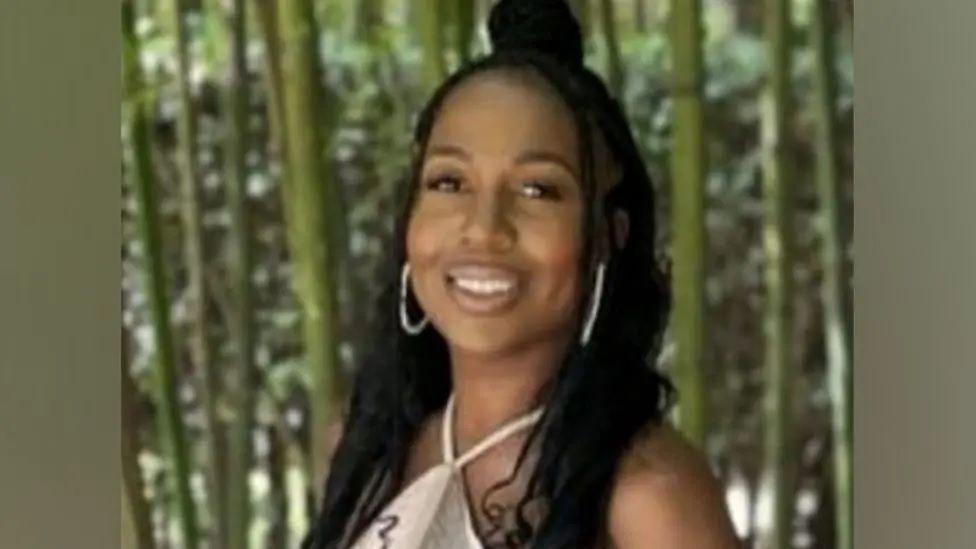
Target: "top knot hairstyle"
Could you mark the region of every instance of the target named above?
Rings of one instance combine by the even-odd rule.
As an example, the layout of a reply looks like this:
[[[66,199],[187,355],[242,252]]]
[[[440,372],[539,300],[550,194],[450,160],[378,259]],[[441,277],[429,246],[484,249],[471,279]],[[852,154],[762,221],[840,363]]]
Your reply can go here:
[[[491,71],[531,73],[540,77],[571,113],[579,136],[584,204],[583,225],[584,245],[578,266],[589,281],[595,272],[595,231],[602,217],[608,223],[615,209],[629,215],[629,232],[621,248],[610,246],[601,306],[588,345],[571,347],[553,378],[536,397],[547,408],[531,432],[515,468],[521,470],[531,447],[538,452],[526,489],[512,516],[503,517],[491,499],[496,490],[512,482],[517,472],[493,486],[478,504],[495,525],[485,536],[490,547],[579,548],[600,544],[616,467],[641,427],[661,421],[673,399],[673,386],[653,369],[671,306],[670,283],[655,261],[654,197],[651,183],[623,112],[600,78],[584,65],[580,27],[564,0],[501,0],[492,8],[488,23],[494,51],[459,68],[442,83],[421,111],[414,133],[414,155],[409,173],[398,189],[400,210],[372,331],[376,341],[359,367],[341,440],[332,461],[321,511],[302,546],[306,549],[347,548],[401,489],[408,452],[425,420],[444,407],[451,391],[450,360],[446,342],[434,328],[415,336],[405,336],[398,324],[398,274],[406,256],[406,230],[415,197],[428,138],[444,99],[461,83],[475,75]],[[622,170],[620,179],[602,198],[597,191],[594,170],[595,131]],[[530,524],[525,513],[527,504],[541,500],[546,512],[540,523]],[[578,341],[583,322],[580,318],[575,336]]]
[[[501,0],[491,11],[488,22],[489,34],[494,51],[508,51],[527,50],[548,54],[572,69],[580,69],[583,65],[583,43],[579,24],[564,0]]]

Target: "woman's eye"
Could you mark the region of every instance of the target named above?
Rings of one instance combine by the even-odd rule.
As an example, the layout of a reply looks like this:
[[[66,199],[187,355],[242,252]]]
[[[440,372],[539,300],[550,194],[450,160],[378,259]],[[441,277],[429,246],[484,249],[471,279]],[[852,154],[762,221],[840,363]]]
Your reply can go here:
[[[446,176],[442,177],[431,178],[425,185],[425,189],[444,192],[456,192],[460,187],[461,182],[458,178],[450,176]]]
[[[554,200],[559,198],[559,194],[555,186],[547,183],[536,181],[524,183],[523,187],[526,191],[525,194],[532,198],[539,198],[543,199]]]

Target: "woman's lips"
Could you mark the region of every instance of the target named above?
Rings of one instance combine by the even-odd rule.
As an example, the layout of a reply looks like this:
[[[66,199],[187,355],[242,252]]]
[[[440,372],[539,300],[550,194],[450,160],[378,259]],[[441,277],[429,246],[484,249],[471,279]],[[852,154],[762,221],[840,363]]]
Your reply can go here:
[[[448,269],[445,278],[448,293],[462,311],[474,315],[484,315],[497,314],[511,308],[519,296],[520,287],[518,274],[509,269],[493,265],[477,264],[467,264],[463,265],[455,265]]]

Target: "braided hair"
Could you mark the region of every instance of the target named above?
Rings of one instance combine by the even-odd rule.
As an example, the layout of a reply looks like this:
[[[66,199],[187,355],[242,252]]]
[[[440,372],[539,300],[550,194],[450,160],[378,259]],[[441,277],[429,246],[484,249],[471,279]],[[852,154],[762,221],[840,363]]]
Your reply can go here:
[[[623,112],[600,78],[584,65],[580,27],[564,0],[501,0],[492,8],[488,23],[493,52],[461,67],[439,86],[421,112],[414,133],[415,153],[408,176],[399,187],[399,208],[390,263],[385,267],[387,283],[378,300],[374,344],[358,370],[342,437],[332,461],[321,511],[303,545],[303,549],[339,548],[357,538],[395,494],[402,481],[408,452],[425,420],[444,407],[451,390],[448,346],[437,330],[429,329],[416,336],[405,336],[398,325],[398,272],[406,257],[405,234],[417,189],[426,143],[443,101],[458,85],[474,75],[492,71],[526,71],[542,77],[573,116],[579,139],[584,204],[583,225],[584,245],[578,268],[592,281],[596,263],[596,230],[601,223],[608,223],[613,212],[622,209],[629,217],[629,230],[621,247],[610,246],[602,302],[588,345],[571,348],[544,390],[545,413],[533,428],[516,464],[516,472],[522,467],[528,449],[537,443],[538,457],[515,512],[515,526],[502,533],[507,547],[567,548],[592,547],[600,537],[617,466],[636,433],[647,424],[661,421],[672,401],[672,385],[653,369],[671,306],[669,281],[655,260],[655,225],[653,188]],[[596,131],[621,169],[622,177],[603,197],[599,196],[594,167]],[[490,519],[499,515],[488,503],[489,494],[513,481],[515,472],[489,489],[480,506]],[[532,501],[543,501],[546,512],[537,525],[526,519],[525,509]],[[586,288],[582,297],[585,304],[592,289]],[[579,338],[583,323],[580,319],[575,337]]]

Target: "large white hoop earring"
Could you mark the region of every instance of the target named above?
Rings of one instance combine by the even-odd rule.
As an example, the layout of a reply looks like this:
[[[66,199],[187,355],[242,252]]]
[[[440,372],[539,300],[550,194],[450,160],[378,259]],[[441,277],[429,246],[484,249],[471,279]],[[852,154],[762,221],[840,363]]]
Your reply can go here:
[[[403,329],[410,335],[417,335],[423,331],[429,322],[429,318],[425,315],[423,319],[418,324],[412,324],[409,319],[407,313],[407,293],[409,281],[409,273],[410,269],[409,264],[405,262],[401,274],[399,309],[400,322]]]
[[[600,307],[604,280],[605,262],[600,262],[597,267],[595,284],[593,293],[591,297],[590,305],[582,334],[580,340],[580,346],[586,346],[589,341],[598,312]]]

